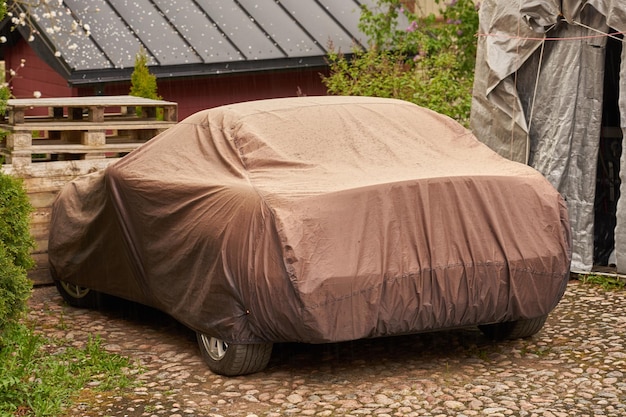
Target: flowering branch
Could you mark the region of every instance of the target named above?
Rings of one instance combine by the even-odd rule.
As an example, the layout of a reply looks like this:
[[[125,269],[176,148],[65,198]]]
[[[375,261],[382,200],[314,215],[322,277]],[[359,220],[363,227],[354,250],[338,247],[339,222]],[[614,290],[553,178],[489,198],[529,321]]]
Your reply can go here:
[[[62,35],[67,37],[69,35],[70,39],[74,36],[84,36],[88,37],[92,34],[89,25],[73,18],[71,10],[65,6],[63,0],[12,0],[6,6],[6,15],[10,17],[13,28],[24,28],[28,30],[29,34],[27,40],[32,43],[42,30],[49,36]],[[67,28],[67,24],[61,23],[64,16],[71,16],[71,24]],[[67,46],[71,50],[78,48],[77,43],[72,43]],[[55,51],[55,56],[61,56],[60,51]],[[6,38],[2,37],[0,42],[6,42]]]

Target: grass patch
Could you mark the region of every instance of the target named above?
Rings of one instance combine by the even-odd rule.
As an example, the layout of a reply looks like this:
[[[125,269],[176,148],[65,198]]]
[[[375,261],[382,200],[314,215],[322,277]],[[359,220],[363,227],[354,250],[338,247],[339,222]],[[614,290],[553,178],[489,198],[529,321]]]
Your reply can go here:
[[[4,330],[0,344],[0,416],[58,416],[77,399],[81,391],[87,387],[92,390],[105,391],[133,386],[135,382],[130,373],[132,367],[129,359],[106,351],[102,346],[99,336],[92,338],[81,348],[74,347],[61,340],[52,341],[34,333],[23,324],[16,324]]]
[[[579,274],[577,279],[583,283],[583,284],[599,286],[605,290],[608,291],[623,290],[626,286],[626,281],[616,276],[597,274]]]

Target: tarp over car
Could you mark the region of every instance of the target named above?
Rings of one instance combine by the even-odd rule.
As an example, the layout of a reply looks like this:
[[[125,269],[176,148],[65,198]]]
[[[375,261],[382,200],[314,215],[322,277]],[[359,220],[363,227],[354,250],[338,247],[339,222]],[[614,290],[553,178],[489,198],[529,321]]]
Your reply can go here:
[[[487,0],[481,2],[477,60],[471,120],[471,129],[478,138],[504,157],[529,164],[544,174],[566,199],[573,231],[573,249],[572,270],[590,271],[594,263],[594,207],[598,153],[602,123],[606,36],[612,29],[616,38],[623,41],[622,33],[626,32],[626,8],[623,0],[525,0],[521,1]],[[621,199],[617,206],[617,226],[615,230],[615,250],[618,271],[626,272],[626,203]],[[626,127],[626,48],[622,48],[619,105],[622,132]],[[624,173],[621,169],[621,195],[626,195]],[[626,166],[624,156],[620,166]]]
[[[305,97],[241,103],[200,112],[179,123],[99,173],[82,178],[64,188],[53,206],[49,250],[51,268],[55,278],[157,307],[194,329],[232,343],[296,341],[313,343],[338,341],[538,317],[548,314],[563,294],[569,271],[570,241],[567,211],[560,194],[535,169],[500,157],[452,119],[403,101],[362,97]]]

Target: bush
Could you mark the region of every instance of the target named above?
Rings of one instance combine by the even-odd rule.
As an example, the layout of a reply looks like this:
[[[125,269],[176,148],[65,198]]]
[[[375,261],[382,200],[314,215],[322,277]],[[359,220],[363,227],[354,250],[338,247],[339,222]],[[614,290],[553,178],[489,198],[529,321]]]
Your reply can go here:
[[[135,57],[135,63],[133,72],[131,75],[131,86],[129,94],[133,96],[157,100],[163,98],[158,95],[158,90],[156,76],[151,73],[147,65],[147,53],[142,47]],[[163,120],[163,108],[157,108],[156,117],[159,120]],[[142,118],[143,112],[142,107],[137,107],[135,110],[137,116]]]
[[[370,38],[367,50],[355,48],[350,58],[337,51],[332,50],[328,55],[330,74],[321,78],[330,94],[345,95],[362,95],[397,98],[409,101],[447,115],[467,126],[469,122],[476,52],[476,34],[478,27],[478,9],[471,0],[452,0],[441,12],[442,20],[432,15],[425,18],[419,18],[413,13],[404,9],[399,0],[378,0],[375,11],[363,6],[359,27]],[[409,24],[405,27],[400,27],[400,15],[405,16]]]
[[[9,325],[15,322],[26,309],[26,302],[30,294],[32,285],[27,276],[27,271],[34,263],[30,253],[34,246],[34,242],[29,229],[29,215],[32,209],[21,180],[17,179],[0,172],[0,333]]]
[[[134,70],[131,76],[131,84],[130,95],[140,97],[157,100],[161,99],[157,92],[157,83],[156,78],[149,70],[147,63],[147,56],[146,52],[143,48],[136,54],[135,61]]]

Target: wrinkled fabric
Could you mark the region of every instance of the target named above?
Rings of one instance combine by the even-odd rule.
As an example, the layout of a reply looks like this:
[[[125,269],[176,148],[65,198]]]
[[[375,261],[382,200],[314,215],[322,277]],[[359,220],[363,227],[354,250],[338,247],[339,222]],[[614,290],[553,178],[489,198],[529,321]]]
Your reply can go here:
[[[615,250],[617,269],[622,274],[626,272],[626,222],[622,220],[626,218],[626,198],[620,198],[617,202],[616,213],[617,223],[615,229]],[[626,87],[622,86],[619,92],[619,108],[625,110],[620,112],[620,122],[622,129],[622,137],[626,138]],[[626,48],[622,48],[620,75],[620,80],[626,80]],[[620,196],[626,196],[626,169],[620,168]],[[626,167],[626,152],[622,151],[620,159],[620,167],[625,167]],[[626,145],[621,148],[626,150]]]
[[[561,298],[568,278],[571,246],[567,210],[561,196],[536,169],[503,159],[451,119],[403,101],[361,97],[306,97],[242,103],[204,111],[189,117],[98,174],[81,179],[63,189],[53,207],[49,248],[50,265],[56,278],[157,307],[193,329],[235,343],[296,341],[313,343],[332,342],[538,317],[549,313]]]
[[[516,2],[491,0],[481,3],[480,28],[471,121],[471,129],[478,138],[504,157],[528,164],[540,171],[559,191],[568,203],[573,235],[573,251],[572,270],[589,271],[593,266],[594,238],[594,209],[597,157],[601,130],[605,47],[607,38],[600,33],[607,33],[610,27],[620,31],[626,30],[625,12],[622,2],[597,0],[556,2],[552,0],[539,0]],[[626,89],[626,79],[621,77],[621,90]],[[625,261],[622,267],[617,269],[626,270]]]

